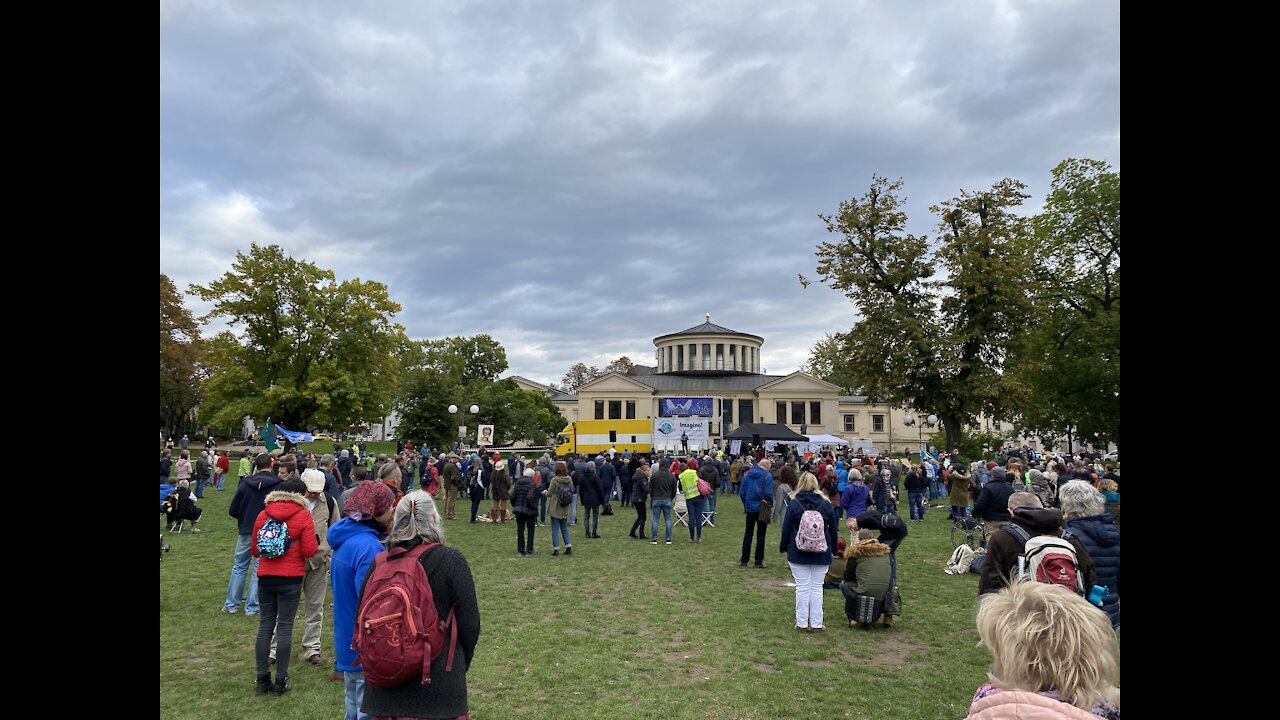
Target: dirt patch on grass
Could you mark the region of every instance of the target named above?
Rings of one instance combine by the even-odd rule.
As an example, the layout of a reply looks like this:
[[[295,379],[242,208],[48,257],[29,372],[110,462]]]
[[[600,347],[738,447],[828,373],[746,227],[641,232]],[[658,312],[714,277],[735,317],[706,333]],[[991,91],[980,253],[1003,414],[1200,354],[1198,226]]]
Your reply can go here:
[[[836,664],[834,660],[804,660],[802,661],[796,661],[796,665],[807,667],[830,667]]]
[[[877,639],[874,653],[867,655],[857,655],[847,652],[841,654],[839,659],[849,663],[861,665],[871,665],[893,668],[907,666],[910,653],[916,651],[929,649],[929,646],[906,643],[896,638],[890,638],[882,641]],[[877,628],[872,628],[867,632],[875,632]],[[797,662],[802,665],[806,662]]]
[[[759,663],[754,663],[750,666],[755,670],[761,672],[774,673],[781,672],[775,666]]]

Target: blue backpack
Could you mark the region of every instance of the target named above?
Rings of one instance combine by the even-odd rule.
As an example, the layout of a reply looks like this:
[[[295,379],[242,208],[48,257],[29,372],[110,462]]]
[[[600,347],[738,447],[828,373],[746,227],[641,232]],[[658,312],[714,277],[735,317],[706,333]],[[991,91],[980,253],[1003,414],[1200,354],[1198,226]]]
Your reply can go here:
[[[282,557],[286,552],[290,544],[286,523],[269,517],[258,532],[256,538],[256,543],[259,556],[266,559],[274,559]]]

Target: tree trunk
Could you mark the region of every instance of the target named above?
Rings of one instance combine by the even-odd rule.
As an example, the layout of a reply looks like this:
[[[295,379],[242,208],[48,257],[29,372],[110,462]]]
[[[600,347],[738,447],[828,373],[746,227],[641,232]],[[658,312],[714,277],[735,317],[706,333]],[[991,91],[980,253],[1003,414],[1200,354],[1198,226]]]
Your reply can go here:
[[[962,429],[959,421],[955,418],[950,416],[942,415],[939,419],[943,426],[946,439],[946,447],[940,450],[948,453],[954,448],[958,448],[960,443]]]

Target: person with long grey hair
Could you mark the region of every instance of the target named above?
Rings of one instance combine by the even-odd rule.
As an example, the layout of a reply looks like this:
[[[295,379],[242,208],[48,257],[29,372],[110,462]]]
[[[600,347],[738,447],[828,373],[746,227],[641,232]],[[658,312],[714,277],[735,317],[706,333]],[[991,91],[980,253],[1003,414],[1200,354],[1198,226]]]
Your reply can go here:
[[[411,550],[423,544],[439,544],[426,550],[418,556],[426,576],[439,618],[448,618],[452,609],[457,633],[456,655],[451,670],[446,670],[451,653],[447,646],[431,663],[429,683],[424,684],[422,677],[414,677],[395,687],[381,688],[366,683],[361,711],[375,717],[454,718],[468,714],[466,674],[472,662],[480,630],[480,617],[472,574],[463,554],[456,549],[447,546],[439,512],[432,495],[419,490],[406,494],[398,503],[392,517],[388,540],[389,549],[403,548]],[[385,557],[381,555],[374,562],[369,574],[374,574]]]

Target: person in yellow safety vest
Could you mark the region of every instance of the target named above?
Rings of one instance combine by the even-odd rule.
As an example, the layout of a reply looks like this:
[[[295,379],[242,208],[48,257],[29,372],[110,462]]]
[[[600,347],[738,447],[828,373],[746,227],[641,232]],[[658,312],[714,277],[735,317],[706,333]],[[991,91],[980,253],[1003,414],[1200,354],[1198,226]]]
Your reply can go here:
[[[690,458],[687,467],[679,475],[680,486],[686,500],[689,521],[690,543],[701,543],[703,511],[706,505],[706,500],[702,497],[697,485],[698,477],[697,472],[698,464],[696,459]]]

